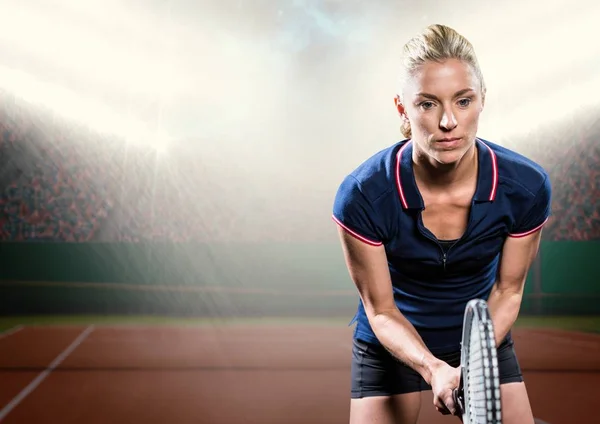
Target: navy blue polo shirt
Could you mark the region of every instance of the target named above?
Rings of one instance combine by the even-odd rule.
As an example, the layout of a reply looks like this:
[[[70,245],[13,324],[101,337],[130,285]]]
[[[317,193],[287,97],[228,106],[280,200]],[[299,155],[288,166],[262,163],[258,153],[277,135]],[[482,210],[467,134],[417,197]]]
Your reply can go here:
[[[333,209],[333,220],[355,237],[370,245],[383,245],[387,254],[395,302],[400,311],[415,327],[430,350],[435,353],[459,349],[464,311],[468,301],[475,298],[487,299],[496,280],[501,250],[506,237],[522,237],[540,229],[550,216],[551,188],[549,177],[542,167],[516,152],[482,139],[476,139],[479,168],[477,184],[465,233],[444,252],[439,241],[423,224],[421,216],[424,204],[415,181],[412,158],[412,140],[403,140],[375,154],[360,165],[343,180],[335,197]],[[368,322],[362,301],[359,299],[354,336],[370,343],[379,343]]]

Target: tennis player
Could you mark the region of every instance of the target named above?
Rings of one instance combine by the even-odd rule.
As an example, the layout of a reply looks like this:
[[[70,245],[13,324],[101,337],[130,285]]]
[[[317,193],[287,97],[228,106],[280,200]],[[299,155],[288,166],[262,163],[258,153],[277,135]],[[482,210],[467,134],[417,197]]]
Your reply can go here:
[[[479,298],[487,300],[494,326],[498,353],[504,424],[535,424],[510,332],[519,312],[526,276],[539,247],[542,227],[550,216],[551,185],[547,173],[537,164],[519,154],[477,136],[479,118],[484,107],[486,90],[483,76],[473,48],[468,40],[451,28],[433,24],[405,44],[400,89],[395,101],[405,139],[371,156],[344,178],[335,197],[333,212],[349,273],[358,290],[359,299],[353,342],[350,424],[415,424],[422,404],[420,391],[431,390],[435,407],[443,414],[456,413],[451,391],[460,383],[460,344],[465,306],[470,299]]]

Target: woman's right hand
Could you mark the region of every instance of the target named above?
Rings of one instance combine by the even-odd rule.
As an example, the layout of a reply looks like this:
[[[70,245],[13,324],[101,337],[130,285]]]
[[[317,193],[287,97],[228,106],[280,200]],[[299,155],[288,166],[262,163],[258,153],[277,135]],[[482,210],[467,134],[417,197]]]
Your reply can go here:
[[[441,361],[434,366],[431,372],[431,384],[433,395],[433,402],[436,407],[436,409],[444,415],[450,414],[455,415],[456,411],[456,407],[453,396],[453,390],[459,386],[461,372],[459,366],[458,368],[452,367],[445,362]]]

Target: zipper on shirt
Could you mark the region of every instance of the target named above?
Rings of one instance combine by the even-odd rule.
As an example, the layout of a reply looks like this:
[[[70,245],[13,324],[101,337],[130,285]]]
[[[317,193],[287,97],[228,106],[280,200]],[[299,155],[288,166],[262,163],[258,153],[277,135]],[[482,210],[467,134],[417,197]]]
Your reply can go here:
[[[421,233],[425,235],[425,236],[436,244],[439,248],[442,254],[442,260],[443,270],[446,271],[447,254],[444,250],[442,246],[437,239],[438,238],[433,237],[430,233],[424,226],[422,220],[422,218],[419,214],[419,224]],[[448,250],[448,251],[458,242],[457,240]]]
[[[461,241],[466,236],[471,225],[472,221],[473,208],[475,204],[475,200],[472,200],[470,209],[468,219],[467,225],[463,234],[456,242],[449,247],[447,252],[445,252],[442,246],[437,239],[431,235],[430,231],[426,229],[423,223],[421,213],[418,214],[418,224],[420,232],[428,238],[438,245],[442,253],[442,263],[444,272],[448,269],[446,269],[448,254],[453,247]]]

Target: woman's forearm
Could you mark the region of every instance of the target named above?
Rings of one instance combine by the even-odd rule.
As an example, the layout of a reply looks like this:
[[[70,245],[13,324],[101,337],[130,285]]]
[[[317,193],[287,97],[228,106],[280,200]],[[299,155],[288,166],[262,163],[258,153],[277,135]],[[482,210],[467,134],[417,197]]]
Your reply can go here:
[[[437,359],[428,349],[420,336],[412,324],[398,311],[390,311],[377,314],[370,320],[371,326],[378,339],[385,348],[396,358],[419,373],[425,380],[429,384],[431,384],[431,376],[435,368],[441,364],[441,360]]]
[[[498,346],[504,339],[516,321],[518,316],[522,300],[522,293],[514,290],[500,290],[496,284],[492,290],[487,302],[494,327],[496,345]]]

